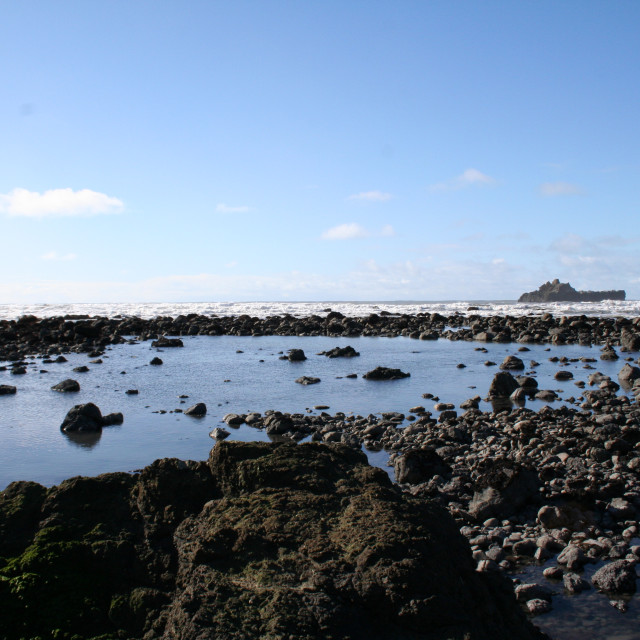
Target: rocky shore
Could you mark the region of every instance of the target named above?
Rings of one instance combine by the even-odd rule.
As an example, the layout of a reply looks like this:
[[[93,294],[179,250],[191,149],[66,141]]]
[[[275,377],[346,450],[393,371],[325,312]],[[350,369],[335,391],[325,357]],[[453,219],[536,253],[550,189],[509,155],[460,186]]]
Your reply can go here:
[[[331,547],[327,557],[338,572],[321,581],[309,603],[305,587],[323,555],[298,558],[319,543],[296,540],[296,553],[273,554],[280,540],[275,529],[300,508],[302,498],[289,492],[302,490],[266,471],[246,470],[259,459],[259,468],[270,469],[272,451],[308,463],[310,450],[348,476],[345,485],[368,494],[370,485],[354,485],[352,466],[361,466],[360,448],[388,451],[397,484],[392,488],[377,471],[360,472],[377,487],[372,493],[392,496],[404,506],[393,512],[399,529],[414,536],[413,510],[436,509],[465,538],[472,574],[499,587],[511,572],[524,565],[547,565],[538,584],[516,584],[517,601],[532,616],[553,609],[556,596],[599,590],[617,610],[625,611],[631,594],[636,593],[636,565],[640,559],[640,318],[375,315],[362,318],[327,311],[327,316],[275,316],[269,318],[186,316],[150,320],[136,318],[24,318],[0,323],[0,359],[19,374],[24,356],[37,352],[53,361],[67,351],[87,352],[98,359],[105,346],[141,339],[165,350],[183,347],[180,335],[244,335],[406,336],[418,340],[441,339],[520,344],[519,351],[526,351],[526,344],[600,345],[599,359],[621,362],[616,381],[597,371],[597,358],[585,358],[584,366],[594,371],[564,406],[525,409],[522,400],[531,396],[548,401],[558,396],[551,390],[539,390],[534,371],[527,371],[519,356],[507,356],[488,389],[478,390],[493,402],[493,411],[479,411],[480,395],[456,405],[439,400],[431,412],[416,404],[405,412],[378,415],[284,413],[279,411],[226,414],[224,425],[210,433],[220,442],[242,424],[286,443],[279,448],[264,445],[217,445],[208,464],[160,461],[137,476],[110,474],[99,479],[74,479],[48,490],[33,483],[15,483],[0,495],[0,537],[5,549],[0,588],[19,621],[30,602],[52,597],[32,574],[49,564],[40,560],[41,546],[95,561],[95,549],[104,565],[129,568],[117,579],[109,573],[100,596],[78,596],[104,625],[65,632],[83,637],[198,638],[199,626],[214,621],[225,633],[217,637],[464,638],[464,628],[449,629],[445,621],[430,622],[434,635],[424,635],[424,585],[413,572],[424,572],[426,562],[407,551],[417,542],[394,539],[378,543],[393,577],[401,576],[402,586],[354,586],[360,578],[356,558]],[[107,492],[104,502],[112,505],[117,524],[105,524],[102,512],[89,523],[80,525],[76,539],[66,524],[67,515],[56,516],[58,493],[77,486],[85,508],[103,501],[104,487],[117,487],[117,499]],[[270,512],[274,526],[267,541],[252,538],[249,547],[236,546],[248,532],[238,533],[238,517],[259,528],[261,513],[253,492],[284,490],[280,515]],[[234,606],[221,604],[229,593],[243,609],[258,602],[269,611],[270,626],[255,611],[241,622],[251,629],[249,636],[234,635]],[[231,523],[198,561],[197,550],[212,520],[194,521],[213,509],[221,522]],[[335,523],[347,516],[314,500],[305,526],[313,531],[328,519]],[[248,575],[247,561],[228,560],[229,550],[250,551],[260,564],[259,579]],[[471,637],[529,637],[526,630],[485,635],[486,628],[469,625]],[[78,417],[92,417],[99,428],[115,418],[102,416],[96,406],[76,410]],[[557,380],[571,380],[572,374],[560,356],[550,359],[558,363]],[[393,627],[384,627],[375,616],[376,607],[392,612]],[[410,375],[395,369],[369,371],[384,380]],[[321,354],[328,357],[358,357],[357,351],[338,348]],[[351,537],[376,525],[357,516]],[[295,628],[289,599],[306,611]],[[293,361],[305,360],[304,351],[294,348],[281,358]],[[228,452],[237,468],[221,470],[221,452]],[[373,618],[370,627],[349,627],[362,614]],[[47,633],[19,628],[7,639]],[[336,534],[329,525],[319,527],[333,546]],[[244,487],[245,473],[259,473],[251,489]],[[317,445],[296,448],[289,443],[312,439]],[[15,386],[3,385],[0,394],[15,394]],[[331,495],[343,480],[330,480]],[[372,600],[357,600],[372,588]],[[298,482],[309,469],[294,472]],[[591,576],[588,566],[603,566]],[[371,513],[382,513],[372,501]]]
[[[32,482],[15,482],[0,494],[0,589],[3,605],[1,636],[9,640],[24,638],[176,639],[217,638],[313,639],[317,638],[370,639],[540,639],[547,637],[530,624],[518,606],[509,581],[497,572],[477,571],[470,550],[452,518],[431,499],[401,491],[382,470],[369,466],[363,453],[339,444],[219,443],[206,462],[185,462],[174,459],[160,460],[136,474],[114,473],[91,478],[73,478],[49,489]]]
[[[225,335],[248,336],[278,335],[283,336],[381,336],[386,337],[403,336],[423,340],[439,339],[526,344],[533,343],[599,345],[608,344],[636,350],[640,349],[640,318],[595,318],[582,315],[555,317],[548,313],[540,316],[480,316],[472,313],[444,316],[438,313],[401,314],[395,315],[384,312],[363,317],[350,317],[328,310],[325,316],[315,315],[301,318],[287,315],[262,318],[247,316],[204,316],[193,314],[175,317],[158,317],[153,319],[68,316],[38,319],[34,316],[24,316],[16,320],[0,320],[0,361],[15,361],[28,355],[43,352],[57,353],[67,350],[90,353],[99,351],[109,345],[125,343],[128,338],[156,341],[156,347],[181,347],[182,340],[168,336]]]

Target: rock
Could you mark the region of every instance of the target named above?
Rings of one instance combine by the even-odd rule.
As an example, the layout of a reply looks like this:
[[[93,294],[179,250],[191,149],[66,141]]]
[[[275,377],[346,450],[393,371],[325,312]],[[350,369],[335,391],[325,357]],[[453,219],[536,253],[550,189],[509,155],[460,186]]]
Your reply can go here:
[[[305,354],[302,349],[289,349],[286,359],[292,362],[296,362],[303,361],[307,359]]]
[[[504,361],[501,363],[500,368],[502,370],[523,370],[525,367],[523,361],[515,355],[510,355],[505,357]]]
[[[213,438],[217,440],[223,440],[230,436],[230,432],[220,427],[218,427],[211,431],[209,435]]]
[[[76,367],[72,370],[75,372],[84,373],[89,371],[89,369],[86,365],[83,365]]]
[[[122,413],[118,412],[116,413],[111,413],[103,416],[102,422],[103,426],[109,426],[122,424],[124,420]]]
[[[570,544],[558,555],[557,560],[558,563],[566,565],[569,570],[580,570],[589,560],[589,559],[580,548],[572,544]]]
[[[156,340],[151,343],[151,347],[162,348],[169,348],[184,347],[183,341],[178,338],[168,338],[165,336],[161,336]]]
[[[500,519],[508,517],[515,513],[524,505],[530,503],[538,498],[539,479],[535,471],[506,459],[487,461],[487,471],[480,476],[477,488],[469,505],[469,512],[472,517],[481,521],[491,517],[495,517]]]
[[[188,408],[184,413],[187,415],[195,417],[203,417],[207,412],[207,408],[205,403],[200,402]]]
[[[15,386],[3,384],[1,385],[0,386],[0,395],[11,395],[16,394],[17,389]]]
[[[566,302],[599,302],[605,300],[625,300],[626,294],[624,290],[595,291],[577,291],[568,283],[561,283],[556,279],[540,286],[538,290],[522,294],[517,302],[526,303]]]
[[[589,590],[591,586],[588,581],[587,581],[578,575],[574,573],[566,573],[563,577],[563,583],[564,587],[568,593],[573,594],[581,593],[582,591]]]
[[[515,378],[508,371],[503,371],[496,373],[491,383],[489,390],[489,396],[493,398],[508,398],[519,386]]]
[[[622,385],[628,388],[634,385],[635,381],[640,379],[640,367],[633,366],[628,363],[626,363],[622,368],[618,375],[619,380]]]
[[[301,377],[296,379],[295,382],[302,385],[310,385],[319,383],[321,380],[320,378],[308,376],[303,376]]]
[[[158,366],[163,364],[163,363],[162,359],[158,357],[154,357],[150,362],[151,365]]]
[[[396,481],[401,484],[416,484],[428,481],[435,475],[445,476],[451,473],[451,467],[435,451],[431,450],[416,449],[408,452],[396,458],[394,462],[394,469]]]
[[[223,420],[228,426],[237,427],[245,422],[245,418],[242,416],[235,413],[231,413],[224,415]]]
[[[536,393],[534,397],[537,399],[547,402],[552,402],[558,398],[557,394],[552,390],[541,390]]]
[[[592,577],[593,584],[601,591],[609,593],[622,594],[631,594],[636,592],[636,580],[637,578],[635,564],[624,560],[617,560],[607,564],[597,571]]]
[[[623,348],[628,351],[640,351],[640,333],[631,331],[625,328],[621,330],[620,343]]]
[[[80,391],[80,384],[76,381],[72,379],[67,379],[51,387],[52,390],[60,392],[76,392]]]
[[[559,381],[564,381],[573,379],[573,373],[570,371],[564,370],[560,370],[555,373],[554,378]]]
[[[137,395],[139,394],[139,390],[135,389],[129,389],[125,391],[125,394],[130,395]]]
[[[363,378],[370,380],[394,380],[409,377],[410,373],[403,372],[399,369],[398,369],[379,366],[363,375]]]
[[[526,602],[526,608],[530,615],[535,616],[550,612],[552,609],[552,605],[549,601],[541,599],[533,599]]]
[[[361,356],[359,352],[349,345],[345,347],[336,347],[328,351],[321,352],[317,355],[324,355],[330,358],[334,358],[343,357],[349,358]]]
[[[534,583],[524,583],[515,587],[515,594],[518,601],[525,602],[532,599],[541,599],[551,603],[553,591],[548,587]]]
[[[67,413],[60,427],[61,430],[68,433],[75,432],[89,432],[100,431],[103,426],[103,417],[99,408],[94,403],[85,403],[87,404],[76,405]]]
[[[294,426],[293,420],[287,415],[277,411],[265,417],[264,422],[267,434],[274,435],[283,434],[293,430]]]

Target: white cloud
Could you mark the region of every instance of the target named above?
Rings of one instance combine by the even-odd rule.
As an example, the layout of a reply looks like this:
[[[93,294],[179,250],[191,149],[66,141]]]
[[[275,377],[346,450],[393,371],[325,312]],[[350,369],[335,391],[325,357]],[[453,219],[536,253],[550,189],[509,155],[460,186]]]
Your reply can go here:
[[[48,190],[43,193],[33,192],[23,188],[17,188],[6,194],[0,194],[0,211],[12,216],[19,216],[35,218],[50,217],[86,216],[118,213],[123,210],[124,205],[122,201],[114,197],[87,189],[74,191],[70,188]]]
[[[371,202],[383,202],[392,199],[392,194],[379,191],[369,191],[355,194],[349,196],[348,200],[364,201]]]
[[[230,206],[223,203],[219,203],[216,207],[216,212],[221,213],[245,213],[250,212],[251,208],[247,206]]]
[[[468,168],[463,173],[447,182],[434,184],[430,186],[430,190],[435,191],[451,191],[458,190],[474,186],[488,186],[496,183],[495,179],[473,168]]]
[[[346,223],[331,228],[321,234],[323,239],[334,240],[339,240],[368,237],[370,233],[360,225],[356,223]]]
[[[356,223],[345,223],[329,229],[322,233],[322,238],[329,240],[342,240],[358,238],[375,237],[391,237],[395,235],[395,231],[392,226],[388,224],[383,226],[379,232],[371,232],[360,225]]]
[[[71,261],[76,259],[77,255],[73,253],[64,254],[64,255],[59,254],[55,251],[51,251],[41,256],[41,260],[52,261]]]
[[[568,195],[581,195],[585,192],[579,185],[563,182],[554,182],[552,183],[544,183],[539,186],[539,193],[543,196],[548,197]]]

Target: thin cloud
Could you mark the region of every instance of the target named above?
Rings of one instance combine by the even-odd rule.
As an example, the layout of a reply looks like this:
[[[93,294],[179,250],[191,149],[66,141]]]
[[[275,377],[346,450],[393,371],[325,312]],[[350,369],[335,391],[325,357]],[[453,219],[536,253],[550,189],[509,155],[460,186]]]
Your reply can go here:
[[[580,195],[584,194],[584,190],[578,185],[565,182],[553,182],[551,183],[544,183],[540,185],[539,192],[541,195],[546,197]]]
[[[384,225],[379,232],[371,232],[360,225],[356,223],[345,223],[329,229],[322,233],[322,238],[328,240],[343,240],[359,238],[376,237],[391,237],[395,235],[395,231],[391,225]]]
[[[369,233],[367,230],[357,223],[346,223],[331,228],[322,233],[322,238],[329,240],[340,240],[369,237]]]
[[[64,255],[59,254],[55,251],[51,251],[41,256],[41,260],[52,261],[71,261],[76,259],[77,255],[73,253],[64,254]]]
[[[46,191],[42,194],[22,188],[17,188],[6,194],[0,194],[0,211],[12,216],[36,218],[53,217],[88,216],[106,214],[112,214],[121,212],[124,206],[123,202],[117,198],[101,193],[87,189],[75,191],[70,188],[55,189]]]
[[[495,179],[473,168],[469,168],[458,176],[447,182],[434,184],[430,186],[430,190],[435,191],[453,191],[468,188],[474,186],[489,186],[496,183]]]
[[[358,201],[375,202],[383,202],[388,201],[393,198],[392,194],[379,191],[370,191],[366,192],[363,192],[351,195],[346,199],[351,200]]]
[[[216,212],[221,213],[229,214],[230,213],[246,213],[252,210],[247,206],[230,206],[224,203],[219,203],[216,207]]]

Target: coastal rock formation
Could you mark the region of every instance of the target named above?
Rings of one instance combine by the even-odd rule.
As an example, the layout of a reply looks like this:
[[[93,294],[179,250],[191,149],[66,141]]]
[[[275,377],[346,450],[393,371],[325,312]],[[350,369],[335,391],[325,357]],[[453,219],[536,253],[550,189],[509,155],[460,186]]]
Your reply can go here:
[[[625,300],[626,294],[624,290],[592,291],[577,291],[568,283],[560,283],[558,279],[555,279],[551,282],[547,282],[539,287],[537,291],[522,294],[517,302],[528,303],[567,302],[599,302],[605,300]]]
[[[477,572],[468,546],[446,511],[424,499],[406,495],[393,486],[385,472],[367,465],[365,455],[342,445],[243,443],[223,443],[213,448],[208,462],[157,461],[137,474],[113,473],[91,478],[73,478],[49,489],[32,482],[13,482],[0,496],[0,592],[3,604],[3,637],[9,640],[25,637],[129,638],[193,640],[206,637],[233,639],[320,638],[436,640],[444,638],[493,639],[541,639],[547,637],[530,624],[519,607],[509,581],[496,572]]]

